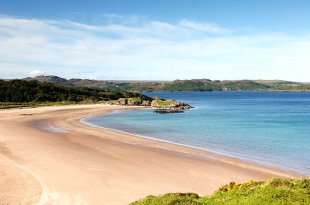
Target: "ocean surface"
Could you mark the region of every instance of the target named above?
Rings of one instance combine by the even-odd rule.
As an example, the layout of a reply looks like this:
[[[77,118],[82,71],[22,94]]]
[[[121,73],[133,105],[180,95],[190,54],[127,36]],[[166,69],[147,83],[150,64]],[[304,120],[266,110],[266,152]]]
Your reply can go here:
[[[192,146],[208,150],[216,153],[289,171],[294,171],[305,175],[310,176],[310,93],[278,92],[185,92],[161,93],[142,93],[149,96],[158,96],[167,99],[175,99],[183,101],[195,107],[194,109],[188,110],[183,113],[171,114],[156,114],[151,110],[138,110],[116,111],[110,114],[94,116],[81,120],[91,125],[119,130],[140,136],[144,136],[166,141]]]

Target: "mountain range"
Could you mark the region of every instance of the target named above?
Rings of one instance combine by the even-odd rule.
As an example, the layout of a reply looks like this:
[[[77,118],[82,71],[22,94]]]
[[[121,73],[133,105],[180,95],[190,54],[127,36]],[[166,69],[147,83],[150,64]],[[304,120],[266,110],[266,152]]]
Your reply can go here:
[[[161,92],[168,91],[172,92],[177,91],[297,91],[295,92],[301,91],[310,92],[310,83],[306,83],[296,82],[281,80],[226,80],[220,81],[221,80],[200,79],[182,80],[166,81],[134,81],[112,80],[101,80],[79,79],[75,78],[69,79],[70,80],[56,76],[45,76],[41,75],[36,77],[29,77],[22,79],[25,80],[30,81],[47,82],[60,85],[72,87],[85,87],[105,89],[105,90],[120,91],[148,92],[152,92],[156,91]]]

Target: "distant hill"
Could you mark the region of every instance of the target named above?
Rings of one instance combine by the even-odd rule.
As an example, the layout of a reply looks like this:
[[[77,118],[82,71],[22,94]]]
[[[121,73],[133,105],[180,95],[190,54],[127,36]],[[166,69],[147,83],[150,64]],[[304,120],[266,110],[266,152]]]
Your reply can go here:
[[[255,82],[271,86],[298,86],[303,85],[306,83],[302,83],[290,81],[276,80],[254,80],[254,82]]]
[[[158,81],[115,81],[99,80],[79,79],[75,78],[67,80],[68,79],[61,78],[57,76],[38,76],[33,78],[29,77],[21,80],[31,81],[46,82],[67,86],[78,87],[83,87],[98,88],[110,90],[118,90],[118,91],[122,90],[131,91],[154,91],[159,90],[168,82]]]
[[[205,79],[177,80],[173,81],[114,81],[100,80],[78,79],[69,79],[69,80],[55,76],[38,76],[34,78],[26,78],[23,80],[31,81],[46,82],[72,87],[82,87],[97,88],[104,89],[112,91],[131,91],[136,92],[169,91],[173,92],[176,91],[306,91],[310,91],[310,84],[289,81],[279,80],[224,80],[224,81]]]
[[[35,81],[44,82],[58,84],[66,84],[67,80],[68,81],[67,79],[56,76],[46,76],[40,75],[42,76],[38,76],[34,78],[29,77],[22,80],[30,81],[34,80]]]
[[[266,84],[257,83],[253,81],[246,80],[234,81],[213,81],[205,79],[195,79],[193,80],[177,80],[170,83],[161,88],[163,89],[161,90],[168,91],[221,91],[225,91],[258,90],[265,90],[269,89],[269,86],[265,85]]]

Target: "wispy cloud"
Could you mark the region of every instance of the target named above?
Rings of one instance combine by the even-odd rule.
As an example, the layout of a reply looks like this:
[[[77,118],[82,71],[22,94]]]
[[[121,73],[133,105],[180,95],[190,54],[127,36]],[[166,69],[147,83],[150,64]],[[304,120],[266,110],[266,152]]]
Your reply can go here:
[[[50,74],[60,75],[66,77],[124,79],[145,79],[208,78],[216,79],[265,78],[279,78],[295,80],[308,81],[310,59],[307,55],[310,51],[310,37],[306,34],[297,36],[277,33],[247,34],[237,34],[229,28],[224,28],[214,24],[192,21],[186,18],[175,23],[151,20],[143,17],[129,17],[110,14],[104,17],[111,20],[96,24],[88,24],[66,20],[52,20],[26,19],[11,17],[0,17],[0,77],[17,77],[9,75],[27,76],[33,70],[46,70]]]
[[[232,31],[228,29],[222,28],[216,25],[217,24],[205,23],[196,22],[186,19],[184,19],[179,22],[179,24],[180,26],[185,27],[187,28],[196,30],[205,32],[218,33],[227,33],[232,32]]]

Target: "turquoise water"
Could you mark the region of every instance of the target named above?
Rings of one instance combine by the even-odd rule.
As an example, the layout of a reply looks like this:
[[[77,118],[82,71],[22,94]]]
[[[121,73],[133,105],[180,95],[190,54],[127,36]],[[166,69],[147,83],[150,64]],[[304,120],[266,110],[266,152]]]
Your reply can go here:
[[[150,96],[157,96],[169,99],[176,99],[184,101],[196,107],[183,113],[173,114],[155,114],[150,110],[139,110],[117,111],[107,115],[95,116],[85,119],[84,122],[97,126],[115,129],[130,133],[201,148],[221,154],[286,170],[293,171],[310,176],[310,93],[244,92],[180,92],[176,93],[143,93]]]

